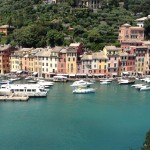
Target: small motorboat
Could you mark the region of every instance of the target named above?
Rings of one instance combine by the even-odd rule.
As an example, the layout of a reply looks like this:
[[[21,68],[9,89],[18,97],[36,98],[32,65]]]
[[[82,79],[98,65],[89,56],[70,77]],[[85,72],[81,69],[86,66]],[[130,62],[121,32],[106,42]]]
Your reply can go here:
[[[131,87],[135,87],[135,88],[139,86],[143,86],[145,84],[133,84],[135,85],[131,85]]]
[[[109,84],[113,81],[109,79],[103,79],[105,80],[100,80],[100,84],[105,85],[105,84]]]
[[[131,84],[135,83],[135,80],[122,79],[120,80],[118,80],[118,84]]]
[[[47,81],[43,80],[39,80],[37,83],[40,85],[45,86],[43,87],[47,88],[54,85],[54,82]]]
[[[112,82],[105,81],[101,81],[100,84],[102,85],[106,85],[111,83]]]
[[[104,81],[107,82],[112,82],[112,80],[110,79],[103,79],[101,80],[99,81],[102,82]]]
[[[0,84],[7,84],[12,83],[12,81],[6,80],[2,80],[1,82],[0,80]]]
[[[141,91],[145,91],[150,90],[150,86],[146,85],[146,86],[141,87],[140,90]]]
[[[75,94],[82,94],[95,93],[95,90],[97,90],[93,88],[89,88],[85,86],[80,86],[76,88],[73,90],[74,95]]]
[[[17,81],[21,79],[22,78],[10,78],[9,81],[13,81],[11,82],[16,81]]]
[[[29,80],[26,82],[31,83],[37,83],[37,81],[35,80]]]
[[[84,86],[89,87],[91,85],[95,83],[84,81],[85,80],[81,80],[73,82],[73,84],[69,85],[73,87]]]
[[[26,80],[30,80],[34,78],[32,76],[28,76],[24,79]]]

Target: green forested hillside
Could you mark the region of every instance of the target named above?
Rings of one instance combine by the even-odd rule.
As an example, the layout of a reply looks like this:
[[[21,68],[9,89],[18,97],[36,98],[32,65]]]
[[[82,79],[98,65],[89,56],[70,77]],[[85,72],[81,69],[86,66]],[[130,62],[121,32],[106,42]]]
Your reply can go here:
[[[135,12],[130,10],[131,4],[126,0],[125,6],[128,10],[118,6],[118,0],[108,0],[109,3],[106,3],[106,0],[102,0],[103,2],[102,8],[95,13],[91,10],[86,8],[82,8],[72,7],[74,3],[73,1],[68,1],[64,3],[58,4],[45,4],[40,0],[6,0],[4,1],[0,0],[0,25],[7,24],[11,25],[15,27],[15,29],[13,33],[7,37],[2,36],[1,34],[0,39],[1,43],[8,43],[25,47],[44,47],[48,45],[52,46],[59,45],[67,45],[72,42],[81,42],[85,44],[85,46],[92,50],[96,51],[102,49],[104,45],[114,44],[119,45],[117,40],[118,36],[118,32],[119,26],[127,22],[127,23],[134,24],[134,20],[136,17],[134,16]]]

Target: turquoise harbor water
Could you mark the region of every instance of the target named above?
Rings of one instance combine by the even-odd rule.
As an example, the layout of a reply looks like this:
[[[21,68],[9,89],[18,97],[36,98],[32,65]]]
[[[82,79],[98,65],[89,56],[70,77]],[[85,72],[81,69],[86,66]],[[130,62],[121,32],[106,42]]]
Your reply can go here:
[[[72,90],[70,86],[71,83],[56,83],[49,92],[47,98],[32,98],[27,102],[0,102],[0,150],[129,150],[131,147],[135,150],[140,150],[144,141],[146,132],[150,129],[150,121],[149,117],[150,113],[150,91],[144,92],[140,92],[129,86],[131,85],[118,85],[114,83],[110,85],[101,85],[97,82],[94,86],[98,90],[93,94],[72,94]]]

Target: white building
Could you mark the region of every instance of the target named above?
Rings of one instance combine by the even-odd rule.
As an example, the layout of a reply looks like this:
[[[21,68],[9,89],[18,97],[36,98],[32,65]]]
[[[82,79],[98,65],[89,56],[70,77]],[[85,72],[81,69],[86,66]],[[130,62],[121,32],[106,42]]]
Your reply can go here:
[[[144,22],[146,19],[150,19],[150,15],[146,16],[148,17],[143,17],[135,20],[137,24],[137,26],[142,27],[144,27]]]

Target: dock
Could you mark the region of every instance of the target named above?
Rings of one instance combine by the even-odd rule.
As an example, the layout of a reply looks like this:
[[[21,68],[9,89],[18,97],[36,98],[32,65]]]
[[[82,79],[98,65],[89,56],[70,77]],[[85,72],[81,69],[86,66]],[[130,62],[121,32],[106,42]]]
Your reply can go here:
[[[20,95],[11,94],[13,95],[5,96],[0,96],[0,101],[28,101],[29,99],[29,97],[24,95],[20,96]]]

